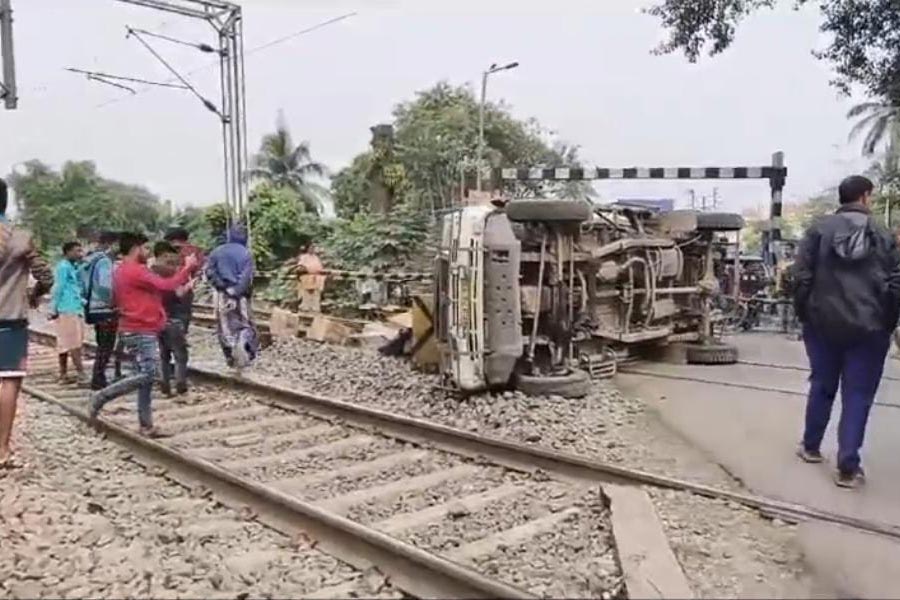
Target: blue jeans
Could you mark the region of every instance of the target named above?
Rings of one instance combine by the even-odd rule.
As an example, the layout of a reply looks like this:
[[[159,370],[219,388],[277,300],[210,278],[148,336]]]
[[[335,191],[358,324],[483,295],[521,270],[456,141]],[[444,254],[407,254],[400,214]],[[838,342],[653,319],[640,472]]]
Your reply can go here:
[[[840,383],[842,395],[842,404],[840,420],[838,426],[838,469],[845,473],[854,473],[860,466],[859,450],[862,446],[869,413],[879,386],[890,341],[890,332],[879,332],[842,344],[826,339],[807,325],[802,332],[810,366],[810,387],[806,409],[803,445],[807,451],[819,451],[830,417],[833,403]]]
[[[95,406],[98,410],[112,400],[138,390],[138,416],[140,427],[151,428],[153,423],[152,416],[151,395],[159,364],[159,352],[157,336],[150,334],[128,333],[120,333],[119,339],[125,352],[132,356],[132,375],[116,382],[95,393],[93,401]]]

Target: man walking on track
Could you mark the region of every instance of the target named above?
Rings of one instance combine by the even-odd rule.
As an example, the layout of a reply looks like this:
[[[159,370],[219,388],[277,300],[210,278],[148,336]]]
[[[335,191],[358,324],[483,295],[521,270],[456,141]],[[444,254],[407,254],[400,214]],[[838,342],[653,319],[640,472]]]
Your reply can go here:
[[[840,206],[836,213],[822,218],[812,225],[805,234],[795,265],[796,284],[794,300],[798,316],[803,324],[803,335],[811,370],[803,440],[797,454],[806,462],[823,462],[820,447],[839,385],[842,389],[842,409],[838,428],[837,485],[850,488],[858,487],[865,479],[859,452],[862,446],[869,413],[880,382],[891,336],[900,315],[900,252],[892,234],[873,221],[868,207],[874,184],[863,176],[850,176],[839,185]]]
[[[138,394],[138,413],[140,432],[149,437],[163,437],[162,433],[154,427],[152,416],[152,389],[159,365],[158,336],[166,325],[166,315],[163,308],[162,293],[173,292],[188,281],[192,270],[196,264],[196,257],[187,257],[184,265],[173,277],[163,278],[156,275],[146,267],[150,255],[146,236],[139,234],[123,234],[120,239],[120,252],[124,258],[121,265],[116,269],[113,280],[114,295],[119,313],[119,331],[124,350],[131,355],[134,362],[134,374],[92,394],[90,400],[90,418],[95,420],[103,406],[111,400],[137,390]]]
[[[86,258],[82,273],[82,285],[85,296],[85,322],[94,327],[95,333],[96,349],[91,382],[91,390],[100,390],[108,385],[106,374],[107,367],[115,349],[117,337],[118,323],[117,314],[113,305],[112,282],[115,257],[114,246],[118,239],[118,235],[112,232],[101,232],[96,247]]]
[[[8,194],[6,183],[0,178],[0,470],[12,467],[10,440],[17,407],[17,401],[26,372],[28,337],[28,308],[36,306],[38,298],[50,290],[53,282],[51,270],[37,252],[30,234],[13,226],[6,217]],[[36,283],[30,297],[27,292],[29,273],[34,277]]]
[[[254,265],[252,256],[247,248],[247,237],[246,230],[238,224],[229,229],[225,243],[213,250],[208,259],[206,272],[208,280],[215,290],[215,308],[219,340],[228,366],[241,369],[250,364],[255,358],[258,351],[258,339],[252,317],[250,302],[254,272]]]
[[[50,303],[50,319],[55,321],[57,351],[59,360],[59,378],[62,383],[72,383],[68,376],[68,359],[70,356],[77,372],[77,383],[86,385],[87,379],[84,369],[82,352],[84,341],[84,301],[81,277],[79,276],[80,263],[83,257],[83,247],[77,242],[71,241],[62,246],[63,256],[56,268],[54,276],[55,280]]]

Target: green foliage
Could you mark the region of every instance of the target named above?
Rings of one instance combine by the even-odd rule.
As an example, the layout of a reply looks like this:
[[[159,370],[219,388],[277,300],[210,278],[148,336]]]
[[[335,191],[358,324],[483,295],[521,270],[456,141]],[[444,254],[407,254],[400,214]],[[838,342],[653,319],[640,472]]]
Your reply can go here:
[[[814,3],[818,5],[822,16],[821,31],[829,37],[829,45],[815,55],[831,64],[835,74],[833,83],[841,92],[849,94],[852,86],[861,85],[870,96],[895,106],[900,105],[900,4],[895,0],[795,0],[794,6]],[[658,4],[648,9],[649,14],[658,17],[669,34],[669,39],[656,50],[663,53],[682,51],[690,61],[696,61],[706,48],[712,56],[727,49],[733,41],[737,27],[746,16],[760,9],[774,6],[777,0],[660,0]]]
[[[390,157],[383,156],[381,148],[366,152],[356,157],[351,165],[339,172],[332,182],[333,197],[338,214],[346,219],[369,207],[374,192],[373,179],[391,187],[397,203],[405,203],[422,210],[435,210],[450,206],[458,192],[464,173],[471,173],[475,165],[478,143],[479,102],[468,88],[442,82],[429,89],[418,93],[415,99],[397,105],[393,112],[393,121],[395,145]],[[487,103],[485,111],[485,161],[493,166],[516,165],[574,166],[578,164],[578,147],[547,144],[549,132],[533,119],[523,121],[512,116],[508,106],[502,103]],[[586,184],[577,184],[566,189],[568,193],[586,195],[591,191]]]
[[[32,230],[40,247],[45,251],[55,252],[62,243],[76,238],[78,233],[84,230],[134,230],[156,235],[165,227],[167,210],[157,196],[142,187],[123,183],[101,177],[92,162],[66,162],[59,172],[36,160],[25,163],[25,174],[13,174],[9,179],[16,193],[17,205],[22,222]]]
[[[273,269],[286,259],[296,256],[301,245],[308,240],[320,240],[326,233],[328,228],[315,213],[307,212],[304,202],[294,190],[269,184],[260,184],[251,192],[249,200],[249,212],[252,250],[259,270]]]
[[[372,152],[365,152],[356,156],[350,165],[339,171],[332,179],[332,196],[337,216],[346,219],[351,218],[358,213],[368,211],[370,200],[372,196],[372,181],[368,178],[373,166],[374,159]]]
[[[309,212],[320,214],[328,190],[314,180],[326,175],[327,170],[324,165],[312,160],[309,143],[305,141],[295,145],[285,120],[283,113],[279,113],[274,132],[263,137],[259,151],[252,160],[254,166],[250,171],[250,175],[253,179],[293,190]]]
[[[887,141],[892,147],[896,145],[897,130],[900,125],[900,107],[878,102],[864,102],[853,107],[847,114],[848,119],[858,119],[851,130],[849,137],[851,140],[865,132],[862,150],[863,156],[870,156],[874,154],[877,148]]]
[[[338,269],[380,271],[402,269],[408,260],[419,250],[427,235],[429,219],[409,206],[401,206],[389,216],[364,213],[359,213],[351,219],[340,219],[334,222],[331,235],[321,244],[330,267]]]

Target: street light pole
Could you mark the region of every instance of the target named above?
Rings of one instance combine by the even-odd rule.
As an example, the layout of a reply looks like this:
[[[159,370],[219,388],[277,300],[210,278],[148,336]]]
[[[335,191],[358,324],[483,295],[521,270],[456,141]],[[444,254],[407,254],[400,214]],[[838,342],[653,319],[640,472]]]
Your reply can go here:
[[[479,110],[479,132],[477,153],[476,176],[476,183],[478,191],[482,191],[482,179],[484,144],[484,125],[486,101],[487,82],[489,75],[501,71],[515,69],[520,64],[517,62],[513,62],[500,67],[493,63],[487,70],[482,73],[482,77],[481,94]]]
[[[4,100],[5,107],[11,110],[17,108],[17,91],[13,41],[13,14],[10,0],[0,0],[0,65],[2,65],[2,78],[0,78],[0,99]]]

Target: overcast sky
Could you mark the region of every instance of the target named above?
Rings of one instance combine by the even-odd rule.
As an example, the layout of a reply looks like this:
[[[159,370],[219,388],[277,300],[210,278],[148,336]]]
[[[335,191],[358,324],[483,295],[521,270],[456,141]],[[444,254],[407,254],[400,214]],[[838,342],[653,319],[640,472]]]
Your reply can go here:
[[[244,0],[250,151],[284,108],[294,137],[310,140],[314,157],[336,171],[368,146],[370,125],[388,120],[392,106],[440,80],[473,84],[490,62],[520,61],[519,69],[491,76],[489,96],[507,101],[518,117],[536,117],[565,141],[580,145],[585,162],[598,166],[753,166],[769,163],[773,151],[785,150],[789,174],[785,196],[789,202],[814,194],[866,163],[858,159],[858,144],[847,143],[846,110],[853,104],[830,88],[828,66],[813,59],[811,51],[825,42],[817,33],[818,13],[812,6],[798,13],[786,8],[753,16],[740,31],[735,46],[723,55],[691,65],[680,55],[657,57],[649,52],[663,37],[657,21],[639,12],[648,1],[628,0],[515,0]],[[0,173],[8,173],[18,162],[36,158],[57,165],[68,159],[94,159],[105,176],[144,185],[177,205],[213,203],[223,197],[219,121],[186,92],[157,89],[134,96],[63,71],[70,66],[160,80],[169,75],[135,40],[125,40],[126,24],[192,40],[214,42],[211,29],[188,19],[107,0],[12,0],[16,16],[16,48],[20,97],[19,111],[0,111]],[[723,208],[739,209],[768,201],[768,185],[761,183],[620,182],[597,185],[602,197],[672,197],[684,203],[692,186],[701,197],[717,185]],[[208,96],[218,98],[216,68],[208,68],[208,55],[163,43],[156,46]],[[356,17],[257,52],[252,49],[335,16],[355,11]]]

